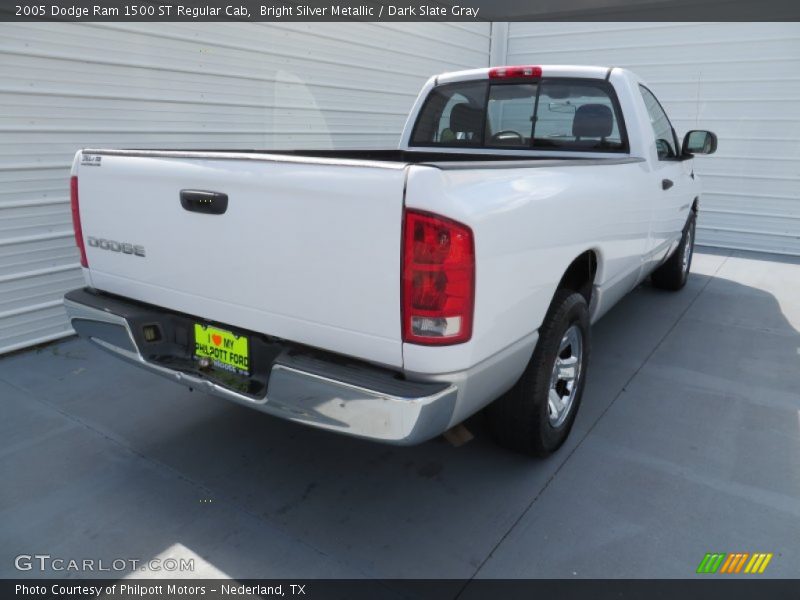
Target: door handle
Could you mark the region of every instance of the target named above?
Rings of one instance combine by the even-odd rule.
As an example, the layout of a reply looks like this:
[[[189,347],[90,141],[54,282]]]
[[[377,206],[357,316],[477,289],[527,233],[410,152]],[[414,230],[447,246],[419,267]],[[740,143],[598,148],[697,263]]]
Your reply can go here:
[[[662,190],[667,190],[674,186],[674,182],[672,180],[668,179],[663,179],[662,182]]]
[[[182,207],[187,211],[207,214],[218,215],[226,213],[228,205],[228,197],[226,194],[212,191],[192,190],[185,189],[180,191],[180,199]]]

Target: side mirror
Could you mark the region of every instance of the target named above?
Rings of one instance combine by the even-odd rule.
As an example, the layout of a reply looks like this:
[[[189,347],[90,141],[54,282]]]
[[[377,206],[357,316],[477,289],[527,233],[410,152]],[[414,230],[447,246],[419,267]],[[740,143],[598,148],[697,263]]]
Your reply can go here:
[[[682,154],[713,154],[717,148],[717,137],[713,132],[702,130],[691,130],[685,135],[682,146]]]

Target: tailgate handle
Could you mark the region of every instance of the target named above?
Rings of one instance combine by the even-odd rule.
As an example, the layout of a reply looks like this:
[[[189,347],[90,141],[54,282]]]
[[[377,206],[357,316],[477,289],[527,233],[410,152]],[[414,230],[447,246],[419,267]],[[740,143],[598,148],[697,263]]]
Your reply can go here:
[[[228,205],[228,198],[227,194],[212,191],[192,190],[180,190],[180,199],[182,207],[188,211],[206,214],[218,215],[226,213]]]

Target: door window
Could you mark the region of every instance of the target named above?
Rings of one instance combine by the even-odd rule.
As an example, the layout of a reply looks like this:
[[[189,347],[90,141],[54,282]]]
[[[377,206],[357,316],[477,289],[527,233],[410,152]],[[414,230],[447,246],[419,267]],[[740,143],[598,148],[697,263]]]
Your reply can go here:
[[[646,87],[640,85],[640,90],[649,116],[651,125],[655,135],[657,152],[660,160],[678,157],[678,145],[673,128],[665,112],[656,98]]]

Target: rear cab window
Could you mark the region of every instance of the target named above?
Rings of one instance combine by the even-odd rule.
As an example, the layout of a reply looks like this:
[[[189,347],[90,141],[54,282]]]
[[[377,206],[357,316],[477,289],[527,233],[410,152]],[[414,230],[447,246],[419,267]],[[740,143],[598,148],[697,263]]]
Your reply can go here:
[[[517,81],[509,82],[473,81],[444,84],[433,89],[422,107],[411,136],[411,145],[433,147],[477,147],[491,149],[540,149],[594,152],[627,152],[629,148],[618,100],[612,86],[607,81],[586,79],[544,78],[538,81]]]

